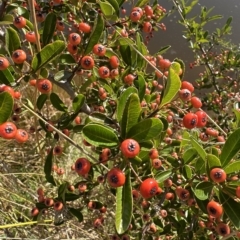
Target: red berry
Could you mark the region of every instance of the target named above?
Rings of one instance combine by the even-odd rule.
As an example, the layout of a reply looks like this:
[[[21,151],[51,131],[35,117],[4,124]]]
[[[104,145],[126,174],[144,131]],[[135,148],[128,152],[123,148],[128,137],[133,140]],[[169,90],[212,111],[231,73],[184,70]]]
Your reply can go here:
[[[89,24],[82,22],[78,24],[80,25],[78,26],[79,30],[85,33],[89,33],[91,30],[91,26]]]
[[[157,159],[159,156],[158,150],[153,148],[154,149],[151,149],[149,153],[149,157],[153,160],[153,159]]]
[[[91,163],[85,158],[80,158],[76,160],[75,165],[75,170],[78,174],[83,176],[87,174],[88,174],[88,171],[89,173],[91,167]]]
[[[106,47],[101,44],[97,44],[95,45],[94,45],[93,49],[93,53],[98,56],[105,56],[106,51]]]
[[[153,159],[152,162],[152,167],[156,169],[157,169],[161,168],[162,164],[162,163],[160,159]]]
[[[120,63],[119,64],[119,60],[118,57],[113,55],[113,57],[112,55],[109,59],[110,66],[114,69],[118,67]]]
[[[199,98],[194,96],[194,97],[191,98],[191,103],[194,108],[198,108],[197,109],[202,107],[202,103],[200,99]]]
[[[191,98],[191,92],[187,89],[182,89],[180,90],[179,90],[178,94],[179,98],[183,101],[189,101]]]
[[[187,81],[183,81],[181,84],[181,89],[187,89],[192,93],[194,91],[194,87],[191,83]]]
[[[1,57],[0,55],[0,69],[1,71],[4,70],[10,66],[8,65],[10,65],[8,60],[4,57]]]
[[[37,39],[34,31],[29,31],[31,32],[27,32],[25,35],[25,38],[28,42],[35,43]]]
[[[47,198],[44,200],[44,204],[48,207],[50,207],[54,205],[54,200],[51,198]]]
[[[89,70],[93,68],[94,64],[95,66],[94,59],[90,56],[85,56],[81,58],[81,62],[80,63],[82,68]]]
[[[198,111],[194,113],[196,114],[198,119],[196,127],[200,128],[205,126],[207,123],[207,114],[203,111]]]
[[[158,184],[156,180],[152,178],[148,178],[146,179],[141,183],[140,188],[140,192],[142,196],[142,197],[147,199],[152,197],[156,195],[158,192],[158,188],[159,188]]]
[[[212,136],[213,137],[217,137],[219,134],[220,133],[216,130],[212,128],[207,128],[206,130],[206,134]]]
[[[124,185],[125,181],[126,178],[124,173],[123,173],[121,169],[118,168],[114,168],[110,170],[107,175],[107,179],[110,186],[116,188]]]
[[[19,49],[19,50],[14,51],[12,55],[12,59],[14,63],[19,64],[21,64],[26,60],[27,56],[25,52],[23,50]]]
[[[143,32],[148,33],[152,32],[152,24],[149,22],[144,22],[143,25]]]
[[[138,143],[138,142],[133,139],[128,139],[124,140],[121,144],[120,149],[121,150],[123,155],[128,158],[132,158],[136,157],[139,153],[140,151],[140,147]]]
[[[46,79],[39,79],[36,84],[37,84],[37,86],[38,90],[42,93],[46,93],[45,94],[50,92],[52,89],[52,84],[50,80]]]
[[[188,190],[181,187],[177,187],[175,191],[177,196],[178,196],[180,200],[185,201],[189,199],[190,195],[190,194]]]
[[[216,231],[217,231],[219,235],[224,237],[230,234],[230,230],[231,232],[229,225],[224,223],[219,223],[217,226]]]
[[[58,201],[54,203],[54,210],[57,211],[61,211],[63,208],[63,203],[59,201]]]
[[[212,180],[213,181],[219,183],[221,183],[225,181],[227,177],[226,173],[223,169],[219,168],[213,168],[210,172],[210,177]]]
[[[71,33],[68,38],[69,43],[73,45],[77,45],[80,44],[81,40],[81,38],[79,34],[75,33]]]
[[[141,14],[137,11],[132,11],[130,15],[130,18],[132,22],[138,22],[140,20],[141,16]]]
[[[27,141],[28,139],[28,134],[25,130],[21,129],[17,129],[15,136],[15,140],[19,143],[23,143]]]
[[[67,48],[68,52],[72,54],[73,55],[74,55],[78,52],[78,48],[77,45],[74,45],[70,43],[68,43]]]
[[[105,67],[106,66],[103,66],[99,67],[98,71],[100,78],[104,78],[104,79],[109,77],[110,76],[110,72],[109,68]]]
[[[223,213],[223,209],[221,205],[219,203],[212,200],[213,201],[210,201],[207,205],[207,211],[209,215],[210,216],[214,218],[219,218],[221,217]]]
[[[159,62],[158,63],[161,69],[163,70],[164,68],[164,70],[169,68],[171,64],[171,62],[167,59],[159,59]]]
[[[21,16],[17,16],[16,18],[15,16],[14,23],[13,21],[14,26],[20,29],[20,28],[24,28],[26,25],[26,19],[25,18]]]
[[[187,129],[191,129],[197,126],[198,120],[198,118],[196,114],[192,113],[187,113],[183,118],[183,123],[184,127],[189,128]]]
[[[11,139],[15,138],[16,132],[17,134],[17,129],[14,123],[10,122],[6,122],[0,125],[0,136],[5,139]]]
[[[36,207],[35,207],[31,210],[31,214],[33,217],[38,215],[39,213],[39,209]]]
[[[236,189],[236,195],[239,199],[240,197],[240,187],[239,185]]]

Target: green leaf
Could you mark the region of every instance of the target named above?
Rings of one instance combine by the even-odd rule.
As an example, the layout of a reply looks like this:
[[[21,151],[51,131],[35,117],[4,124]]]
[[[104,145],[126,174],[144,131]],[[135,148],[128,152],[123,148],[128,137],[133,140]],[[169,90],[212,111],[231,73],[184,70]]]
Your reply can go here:
[[[91,34],[87,45],[85,49],[84,55],[86,55],[92,51],[94,45],[98,43],[103,31],[104,31],[104,24],[103,17],[99,14],[94,23],[94,27]]]
[[[210,182],[201,182],[199,183],[198,183],[194,189],[192,189],[196,197],[200,200],[207,200],[211,194],[213,188],[213,184]]]
[[[6,85],[12,85],[10,84],[15,82],[15,80],[12,74],[8,68],[7,69],[0,71],[0,83],[2,83]]]
[[[122,94],[119,99],[119,101],[117,105],[117,116],[116,116],[118,121],[120,122],[122,118],[125,106],[128,99],[132,93],[138,93],[137,89],[133,87],[130,87],[126,89]]]
[[[45,46],[41,51],[34,56],[32,62],[31,66],[34,71],[36,71],[52,61],[59,55],[63,52],[65,48],[65,44],[64,41],[63,41],[58,40],[54,42]]]
[[[138,73],[137,80],[134,81],[134,84],[138,90],[138,96],[139,94],[140,103],[144,98],[146,89],[146,85],[144,77],[142,74]]]
[[[200,144],[192,137],[190,137],[192,145],[198,153],[200,157],[204,160],[205,160],[207,154]]]
[[[58,198],[60,198],[64,203],[65,201],[65,194],[67,190],[67,188],[69,184],[66,182],[62,184],[58,187]]]
[[[126,135],[131,128],[136,124],[137,124],[140,116],[141,110],[141,108],[138,95],[136,93],[132,93],[134,94],[131,94],[129,98],[128,98],[124,109],[123,116],[120,123],[121,129],[121,137],[125,138]]]
[[[76,64],[76,61],[71,54],[67,54],[68,53],[64,54],[61,54],[59,58],[58,59],[59,64],[67,64],[65,65],[72,64]]]
[[[164,170],[166,171],[157,172],[157,173],[154,177],[157,182],[160,183],[161,183],[167,179],[172,175],[172,170]]]
[[[60,111],[66,112],[67,110],[67,108],[63,102],[59,97],[57,94],[52,92],[50,95],[50,100],[54,108],[55,108]]]
[[[10,27],[6,29],[5,40],[6,47],[10,53],[10,55],[16,50],[21,48],[21,44],[20,40],[19,35],[16,30],[11,27]]]
[[[82,107],[85,101],[85,96],[83,94],[79,94],[73,99],[72,106],[75,113],[78,113]]]
[[[239,129],[235,130],[227,139],[222,149],[221,155],[220,156],[220,160],[222,164],[222,167],[224,167],[230,162],[232,158],[234,158],[237,153],[239,152],[240,148],[240,127]]]
[[[66,192],[65,195],[65,201],[74,201],[80,198],[81,196],[82,195],[73,194],[75,193]]]
[[[197,151],[193,148],[190,148],[186,150],[183,155],[184,164],[188,164],[189,163],[195,159],[197,155]]]
[[[54,185],[55,187],[56,185],[56,184],[52,175],[52,169],[53,161],[52,163],[53,157],[53,149],[51,149],[51,150],[47,156],[45,160],[44,169],[45,177],[47,181],[48,182]]]
[[[109,127],[100,124],[94,123],[89,123],[83,128],[82,132],[85,140],[91,144],[95,146],[104,147],[116,147],[119,143],[118,138],[113,129]]]
[[[48,95],[46,94],[42,94],[38,97],[37,102],[36,104],[38,109],[41,110],[45,103],[48,98]]]
[[[160,106],[161,107],[171,102],[178,92],[181,86],[181,82],[179,77],[177,73],[178,68],[180,68],[180,64],[178,63],[172,63],[172,64],[169,69],[169,72],[167,80],[166,87],[164,91],[164,93]]]
[[[191,179],[192,177],[192,172],[191,168],[187,165],[186,164],[183,168],[183,174],[186,179]]]
[[[14,18],[11,14],[7,14],[5,15],[4,15],[0,22],[0,25],[9,25],[13,23],[14,19]]]
[[[129,66],[133,65],[132,64],[132,58],[131,49],[129,45],[127,45],[123,44],[125,45],[120,45],[120,48],[119,48],[123,61]]]
[[[234,226],[239,229],[240,227],[240,214],[239,216],[240,208],[240,203],[237,202],[227,195],[221,191],[220,190],[219,195],[220,201],[223,207],[224,211],[224,212],[228,217]]]
[[[55,13],[49,13],[46,17],[44,22],[43,31],[42,37],[43,45],[44,46],[51,42],[52,39],[55,31],[57,21],[57,17]]]
[[[1,94],[0,92],[0,124],[1,124],[7,121],[9,118],[11,116],[14,102],[13,98],[10,93],[6,92],[2,92]]]
[[[221,163],[219,159],[219,158],[214,155],[210,154],[207,154],[206,157],[206,170],[209,176],[211,169],[218,167],[221,167]]]
[[[238,173],[240,170],[240,162],[238,159],[238,161],[231,163],[230,163],[222,169],[226,170],[225,171],[227,175],[228,174],[236,172]]]
[[[236,122],[234,122],[234,126],[237,128],[239,128],[240,126],[240,112],[238,110],[234,109],[233,112],[235,113],[236,117]]]
[[[156,118],[147,118],[149,119],[145,119],[142,121],[133,126],[127,133],[126,138],[132,138],[139,142],[139,143],[145,141],[150,140],[156,137],[161,133],[163,126],[163,125],[160,119]]]
[[[107,2],[111,4],[111,5],[114,9],[117,16],[119,15],[119,6],[117,1],[115,0],[107,0]]]
[[[166,45],[168,46],[165,46],[158,51],[155,55],[160,55],[164,53],[169,49],[171,48],[171,45]]]
[[[126,181],[123,187],[121,187],[117,188],[116,201],[116,207],[115,226],[118,234],[122,234],[127,231],[131,222],[132,215],[133,211],[133,206],[132,189],[131,184],[130,171],[129,171],[126,176]]]
[[[79,222],[82,222],[83,220],[83,216],[81,212],[81,209],[77,209],[68,207],[69,212],[78,219]]]
[[[150,0],[138,0],[135,6],[138,7],[142,7],[146,5],[149,1]]]
[[[111,20],[116,20],[117,18],[115,10],[113,6],[108,2],[99,1],[99,4],[102,12],[106,18],[106,19]]]

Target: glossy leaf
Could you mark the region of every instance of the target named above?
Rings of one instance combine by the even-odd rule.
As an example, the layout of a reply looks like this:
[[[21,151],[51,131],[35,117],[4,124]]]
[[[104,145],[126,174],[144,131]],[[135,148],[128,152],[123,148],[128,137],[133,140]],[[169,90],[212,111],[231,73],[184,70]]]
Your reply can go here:
[[[20,40],[19,35],[16,30],[11,27],[10,27],[6,29],[5,36],[5,41],[6,47],[10,53],[11,54],[16,50],[21,48],[21,44]]]
[[[160,183],[161,183],[167,179],[172,175],[172,170],[164,170],[166,171],[157,172],[157,173],[154,177],[157,182]]]
[[[121,121],[125,106],[128,99],[132,93],[138,93],[137,89],[133,87],[130,87],[126,89],[121,95],[119,99],[119,101],[117,105],[117,114],[116,116],[118,121]]]
[[[221,155],[220,156],[220,160],[222,164],[222,167],[224,167],[230,162],[232,158],[234,158],[237,153],[239,152],[240,148],[240,127],[239,129],[235,130],[227,139],[222,149]]]
[[[82,222],[83,220],[83,216],[81,212],[81,209],[77,209],[69,207],[68,208],[69,212],[78,219],[79,222]]]
[[[184,164],[188,164],[189,163],[195,159],[197,155],[197,151],[193,148],[190,148],[186,150],[183,154],[183,156]]]
[[[192,177],[192,172],[191,168],[187,165],[186,164],[183,168],[183,176],[187,179],[191,179]]]
[[[178,63],[172,63],[171,67],[169,68],[169,72],[168,77],[166,83],[166,88],[164,89],[164,93],[160,106],[161,107],[171,102],[174,98],[178,92],[181,86],[181,82],[179,77],[177,73],[177,71],[180,67],[180,64]]]
[[[201,182],[196,185],[196,186],[193,190],[196,197],[200,200],[205,200],[209,199],[209,197],[211,193],[213,188],[213,184],[210,182]]]
[[[8,68],[7,69],[0,71],[0,83],[2,83],[9,86],[10,84],[15,82],[15,80],[12,74]]]
[[[59,97],[57,94],[52,92],[50,95],[50,100],[54,108],[55,108],[60,111],[66,112],[67,110],[67,108],[63,102]]]
[[[238,159],[236,162],[230,163],[226,166],[223,168],[225,170],[226,174],[232,173],[236,172],[237,174],[240,170],[240,162]]]
[[[78,195],[70,192],[66,192],[65,195],[65,201],[74,201],[80,198],[81,196],[82,195]]]
[[[156,137],[161,133],[163,126],[163,125],[160,119],[156,118],[147,118],[149,119],[145,119],[142,121],[133,126],[127,133],[126,138],[132,138],[139,142],[150,140]]]
[[[84,138],[86,141],[95,146],[104,147],[116,147],[118,144],[119,143],[118,138],[116,134],[112,128],[100,124],[94,123],[90,123],[85,126],[82,131]]]
[[[43,46],[44,46],[51,42],[52,39],[55,31],[57,21],[57,17],[55,13],[49,13],[46,17],[44,22],[42,38]]]
[[[199,155],[204,161],[205,159],[207,154],[201,145],[192,137],[190,137],[192,146],[193,146]]]
[[[54,185],[55,187],[56,185],[56,184],[52,175],[53,158],[53,149],[51,149],[45,160],[44,169],[45,177],[47,181],[48,182]]]
[[[14,101],[12,96],[7,92],[4,92],[0,93],[0,124],[1,124],[7,121],[10,117],[12,113]]]
[[[86,55],[92,51],[94,45],[98,43],[103,31],[104,31],[104,24],[103,17],[99,14],[94,23],[94,27],[91,34],[87,45],[85,49],[84,55]]]
[[[114,8],[109,2],[99,1],[99,4],[102,12],[106,18],[106,19],[111,20],[109,19],[113,20],[116,20],[117,18],[116,13]]]
[[[116,201],[116,207],[115,226],[118,234],[122,234],[127,231],[131,222],[133,210],[133,204],[132,189],[131,185],[130,170],[126,175],[126,181],[123,187],[119,187],[117,188]]]
[[[131,49],[129,45],[127,45],[123,44],[125,45],[120,45],[120,48],[119,48],[123,61],[129,66],[133,65],[132,64],[132,58]]]
[[[234,226],[239,229],[240,227],[240,214],[239,216],[240,208],[240,204],[234,200],[228,195],[220,191],[219,193],[220,201],[223,207],[224,211],[224,212],[228,217]]]
[[[138,95],[134,93],[130,95],[130,96],[127,100],[123,113],[123,116],[120,123],[121,129],[121,135],[124,139],[130,129],[136,124],[137,124],[140,116],[141,110],[141,108]]]
[[[138,73],[137,80],[134,81],[134,84],[138,90],[138,96],[139,94],[140,103],[144,98],[146,89],[146,85],[144,77],[142,74]]]
[[[40,52],[35,55],[34,55],[31,66],[34,71],[36,71],[52,61],[59,55],[63,52],[65,48],[65,44],[64,41],[56,40],[58,41],[56,41],[45,46]]]
[[[80,94],[76,96],[73,100],[72,106],[75,113],[78,113],[82,107],[85,101],[85,96],[82,94]]]
[[[37,102],[36,104],[38,109],[41,110],[45,103],[48,98],[48,95],[46,94],[42,94],[38,97]]]
[[[114,9],[117,16],[119,15],[119,6],[117,1],[115,0],[107,0],[107,2],[111,4],[111,5]]]
[[[235,120],[234,125],[237,129],[238,128],[240,127],[240,112],[238,110],[234,109],[233,112],[234,112],[236,117],[236,122]]]

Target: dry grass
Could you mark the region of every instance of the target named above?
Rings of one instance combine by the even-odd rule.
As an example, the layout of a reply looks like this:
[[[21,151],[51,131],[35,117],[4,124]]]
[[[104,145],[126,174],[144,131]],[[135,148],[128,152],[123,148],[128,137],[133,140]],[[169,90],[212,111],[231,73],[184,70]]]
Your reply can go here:
[[[42,215],[37,224],[32,222],[31,210],[38,201],[37,189],[42,186],[45,191],[45,196],[54,198],[57,197],[57,188],[46,182],[44,171],[44,164],[46,155],[46,146],[54,147],[57,143],[64,147],[64,154],[58,157],[54,156],[53,162],[59,167],[61,167],[65,170],[65,174],[61,176],[54,172],[53,174],[58,186],[66,181],[74,184],[82,180],[76,173],[71,171],[71,166],[79,157],[86,156],[90,150],[85,149],[82,153],[60,136],[59,142],[54,139],[45,139],[45,131],[41,130],[37,133],[31,134],[28,142],[24,144],[18,144],[14,140],[6,141],[0,138],[0,235],[0,239],[98,239],[110,239],[109,232],[114,234],[114,213],[110,213],[111,209],[114,209],[115,197],[109,193],[108,184],[102,184],[94,188],[88,196],[84,196],[73,202],[69,202],[62,212],[56,212],[52,209],[48,209],[48,214]],[[104,222],[104,226],[94,230],[93,223],[94,219],[100,215],[98,210],[87,210],[87,202],[90,200],[97,200],[108,204],[109,211]],[[22,128],[29,130],[30,126],[34,126],[35,121],[31,113],[23,110],[20,114],[20,120],[17,124],[18,128]],[[68,212],[68,207],[82,208],[84,219],[81,223]],[[50,118],[55,118],[59,114],[48,104],[43,112]],[[26,89],[25,94],[32,102],[34,99],[34,89]],[[82,145],[82,139],[79,133],[71,136],[76,143]],[[61,92],[61,96],[69,104],[69,100]],[[56,226],[56,223],[61,222],[64,220],[63,224]],[[74,193],[78,194],[77,189]],[[93,180],[96,181],[96,175]]]

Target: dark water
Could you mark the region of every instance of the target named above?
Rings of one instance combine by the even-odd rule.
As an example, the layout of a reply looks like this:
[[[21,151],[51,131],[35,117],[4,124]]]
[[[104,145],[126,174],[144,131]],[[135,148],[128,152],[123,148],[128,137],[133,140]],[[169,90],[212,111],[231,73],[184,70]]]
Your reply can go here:
[[[186,66],[186,75],[187,80],[191,81],[197,78],[199,73],[196,69],[192,70],[188,67],[190,62],[194,60],[192,51],[189,48],[189,43],[182,37],[183,33],[184,27],[177,23],[179,16],[177,12],[176,12],[171,15],[163,20],[163,21],[167,28],[167,31],[163,31],[159,30],[158,32],[154,33],[154,38],[150,40],[149,49],[151,54],[153,54],[157,51],[163,47],[167,45],[171,45],[171,47],[165,55],[164,53],[164,57],[172,60],[177,57],[181,59],[185,62]],[[210,14],[210,16],[219,14],[223,16],[221,20],[212,21],[206,25],[207,30],[211,32],[217,27],[219,28],[223,26],[227,19],[231,16],[233,17],[232,25],[232,35],[227,36],[234,44],[239,45],[240,41],[240,0],[199,0],[199,4],[195,5],[194,10],[189,14],[192,16],[199,15],[200,13],[201,6],[205,6],[208,10],[214,6],[214,8]],[[160,0],[158,3],[168,10],[172,9],[173,4],[169,1],[165,0]]]

